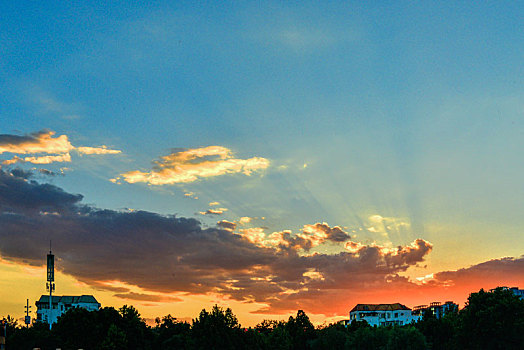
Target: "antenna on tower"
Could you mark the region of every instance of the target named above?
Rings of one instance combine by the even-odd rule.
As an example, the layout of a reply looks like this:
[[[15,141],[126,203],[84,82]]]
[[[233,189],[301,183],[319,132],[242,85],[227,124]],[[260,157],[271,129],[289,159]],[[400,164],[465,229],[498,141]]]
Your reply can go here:
[[[51,321],[53,311],[52,310],[52,296],[54,289],[55,291],[54,274],[54,256],[51,251],[51,239],[50,242],[50,251],[48,255],[47,256],[47,281],[46,285],[47,289],[49,292],[49,301],[48,318],[47,320],[49,324],[50,329],[51,329],[52,319]]]

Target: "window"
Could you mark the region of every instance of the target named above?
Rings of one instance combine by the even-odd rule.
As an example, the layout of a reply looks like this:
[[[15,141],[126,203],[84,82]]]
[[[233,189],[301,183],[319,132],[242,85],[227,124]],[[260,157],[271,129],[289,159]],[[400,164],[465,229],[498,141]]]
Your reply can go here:
[[[394,316],[396,319],[398,317],[398,313],[395,313]]]

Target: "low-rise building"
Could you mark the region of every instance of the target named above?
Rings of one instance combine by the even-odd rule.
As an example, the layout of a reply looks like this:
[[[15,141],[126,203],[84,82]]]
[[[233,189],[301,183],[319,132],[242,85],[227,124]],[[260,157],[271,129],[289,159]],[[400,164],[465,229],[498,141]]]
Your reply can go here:
[[[94,311],[99,310],[101,305],[92,295],[72,296],[52,296],[51,305],[52,307],[50,311],[49,306],[49,295],[42,295],[36,303],[37,311],[37,321],[45,322],[51,324],[56,323],[60,316],[70,309],[75,308],[83,308],[89,311]]]
[[[439,319],[449,312],[454,312],[458,311],[458,304],[456,304],[452,301],[447,301],[443,304],[440,302],[431,302],[429,306],[425,305],[414,306],[412,314],[421,318],[428,312],[434,316]]]
[[[350,312],[350,322],[357,321],[365,321],[372,326],[404,325],[418,321],[421,317],[412,315],[412,310],[404,305],[398,303],[393,304],[357,304]]]

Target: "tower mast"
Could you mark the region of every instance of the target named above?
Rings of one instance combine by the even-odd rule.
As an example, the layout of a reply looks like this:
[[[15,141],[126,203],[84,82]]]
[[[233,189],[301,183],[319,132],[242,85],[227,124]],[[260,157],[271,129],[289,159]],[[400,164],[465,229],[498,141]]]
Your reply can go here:
[[[50,250],[48,255],[47,256],[47,282],[46,286],[48,291],[49,291],[49,302],[48,317],[48,321],[50,329],[51,329],[51,324],[52,324],[51,320],[52,314],[52,294],[55,288],[54,277],[54,255],[52,254],[51,245],[51,240],[50,242]]]

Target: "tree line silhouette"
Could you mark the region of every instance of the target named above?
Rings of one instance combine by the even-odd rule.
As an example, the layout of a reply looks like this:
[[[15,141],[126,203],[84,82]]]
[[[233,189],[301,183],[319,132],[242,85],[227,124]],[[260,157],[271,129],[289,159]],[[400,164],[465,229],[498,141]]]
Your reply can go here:
[[[354,322],[347,326],[337,323],[315,328],[305,313],[300,310],[286,321],[266,320],[251,328],[242,328],[231,309],[224,309],[216,305],[209,311],[203,309],[192,323],[182,322],[169,315],[156,319],[156,325],[152,327],[147,325],[133,306],[124,306],[117,310],[108,306],[97,311],[90,311],[80,308],[72,309],[61,316],[51,330],[46,323],[35,323],[29,328],[20,326],[13,318],[8,317],[6,349],[73,349],[96,350],[203,349],[207,350],[232,349],[280,349],[284,350],[325,349],[524,349],[524,302],[510,291],[499,288],[490,292],[480,291],[470,295],[465,307],[457,312],[450,312],[438,320],[428,311],[421,321],[409,325],[388,327],[371,327],[365,322]]]

